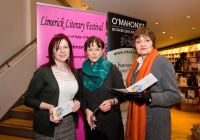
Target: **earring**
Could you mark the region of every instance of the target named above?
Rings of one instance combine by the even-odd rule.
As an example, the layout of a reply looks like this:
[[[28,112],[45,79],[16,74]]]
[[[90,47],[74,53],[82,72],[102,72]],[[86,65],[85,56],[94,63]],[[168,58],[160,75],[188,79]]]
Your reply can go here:
[[[51,57],[54,58],[54,56]]]

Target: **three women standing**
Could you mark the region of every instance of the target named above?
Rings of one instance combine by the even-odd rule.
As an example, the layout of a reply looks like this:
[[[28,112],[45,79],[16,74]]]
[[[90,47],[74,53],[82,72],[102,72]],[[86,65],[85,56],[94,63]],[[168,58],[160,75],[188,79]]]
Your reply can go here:
[[[127,87],[138,81],[150,73],[152,73],[159,81],[144,91],[139,93],[134,93],[138,96],[133,96],[129,104],[126,129],[126,135],[130,137],[130,140],[151,140],[160,139],[169,140],[171,135],[171,125],[170,106],[179,102],[180,100],[180,95],[175,76],[175,72],[173,67],[169,60],[163,56],[161,56],[155,48],[155,42],[156,38],[153,32],[146,28],[140,28],[134,33],[133,40],[133,44],[138,52],[138,56],[135,60],[127,77]],[[54,120],[52,114],[52,110],[55,106],[74,99],[73,113],[75,112],[80,108],[80,103],[78,100],[74,100],[78,90],[77,73],[73,66],[73,59],[72,46],[68,38],[62,34],[58,34],[53,37],[49,45],[49,62],[39,68],[35,73],[26,92],[24,104],[30,107],[34,108],[34,121],[33,126],[35,139],[37,140],[45,139],[49,140],[70,139],[75,139],[75,131],[73,114],[72,113],[58,120]],[[88,129],[89,125],[92,130],[87,131],[87,140],[124,140],[124,132],[120,108],[120,104],[126,100],[125,96],[107,88],[107,87],[118,88],[125,88],[123,82],[121,73],[116,66],[103,58],[104,43],[99,37],[92,36],[87,39],[84,45],[88,59],[83,63],[82,70],[79,74],[80,79],[78,96],[81,103],[81,109],[86,118],[87,122],[85,125]],[[91,124],[94,120],[95,124]]]

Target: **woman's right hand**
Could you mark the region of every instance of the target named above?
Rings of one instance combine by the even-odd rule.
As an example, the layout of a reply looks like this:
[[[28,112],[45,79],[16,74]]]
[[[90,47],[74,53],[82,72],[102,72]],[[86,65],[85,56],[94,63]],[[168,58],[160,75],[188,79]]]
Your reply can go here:
[[[61,118],[57,119],[59,120],[54,120],[53,115],[53,111],[54,105],[43,102],[40,104],[40,109],[43,110],[49,110],[49,118],[51,122],[56,123],[61,123],[59,122],[63,120],[63,118]]]
[[[90,110],[88,109],[85,110],[86,118],[88,123],[92,128],[93,129],[97,128],[96,127],[96,125],[95,124],[91,124],[90,118],[91,119],[93,119],[91,120],[96,121],[96,117],[91,115],[94,113]],[[92,117],[91,118],[91,116],[92,116]]]
[[[49,113],[50,117],[49,117],[51,122],[59,124],[57,123],[61,123],[59,122],[63,120],[63,118],[59,118],[58,120],[54,120],[53,114],[53,110],[54,106],[52,105],[50,105],[49,109]]]

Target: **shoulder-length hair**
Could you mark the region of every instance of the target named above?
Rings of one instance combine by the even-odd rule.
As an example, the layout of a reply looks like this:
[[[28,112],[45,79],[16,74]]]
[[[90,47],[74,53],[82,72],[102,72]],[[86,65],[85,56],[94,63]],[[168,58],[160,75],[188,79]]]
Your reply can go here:
[[[133,36],[133,47],[135,47],[135,43],[136,39],[140,37],[140,36],[144,36],[145,38],[145,36],[150,38],[153,43],[153,48],[156,48],[156,37],[153,31],[145,27],[142,27],[138,28],[135,32]]]
[[[60,43],[62,39],[65,39],[68,43],[70,50],[70,55],[68,59],[70,60],[66,60],[66,65],[67,63],[69,67],[72,72],[74,73],[74,63],[73,54],[71,41],[69,39],[65,34],[60,33],[55,35],[54,36],[51,40],[48,47],[48,56],[46,56],[50,59],[49,60],[46,64],[42,65],[43,66],[50,67],[56,65],[56,64],[53,57],[53,49],[58,46],[59,46]]]

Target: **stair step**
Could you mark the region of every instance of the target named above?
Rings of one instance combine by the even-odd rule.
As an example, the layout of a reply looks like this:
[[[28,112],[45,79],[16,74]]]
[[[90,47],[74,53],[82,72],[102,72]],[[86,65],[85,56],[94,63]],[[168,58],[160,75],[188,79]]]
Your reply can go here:
[[[32,127],[33,121],[31,120],[26,120],[13,118],[9,118],[11,119],[8,119],[0,123],[0,134],[10,135],[15,136],[19,136],[24,137],[33,138],[33,131]]]
[[[28,107],[25,106],[25,105],[22,105],[15,107],[11,109],[11,111],[15,111],[28,112],[33,113],[34,111],[32,108]]]
[[[33,120],[33,116],[34,110],[32,108],[28,107],[24,106],[26,105],[21,105],[16,107],[15,107],[11,109],[11,117],[13,118],[20,119]]]
[[[0,140],[34,140],[30,138],[19,137],[7,135],[4,135],[0,134]]]
[[[8,119],[0,123],[0,126],[17,127],[28,128],[26,129],[32,130],[33,121],[31,120],[27,120],[19,119],[12,118]]]

